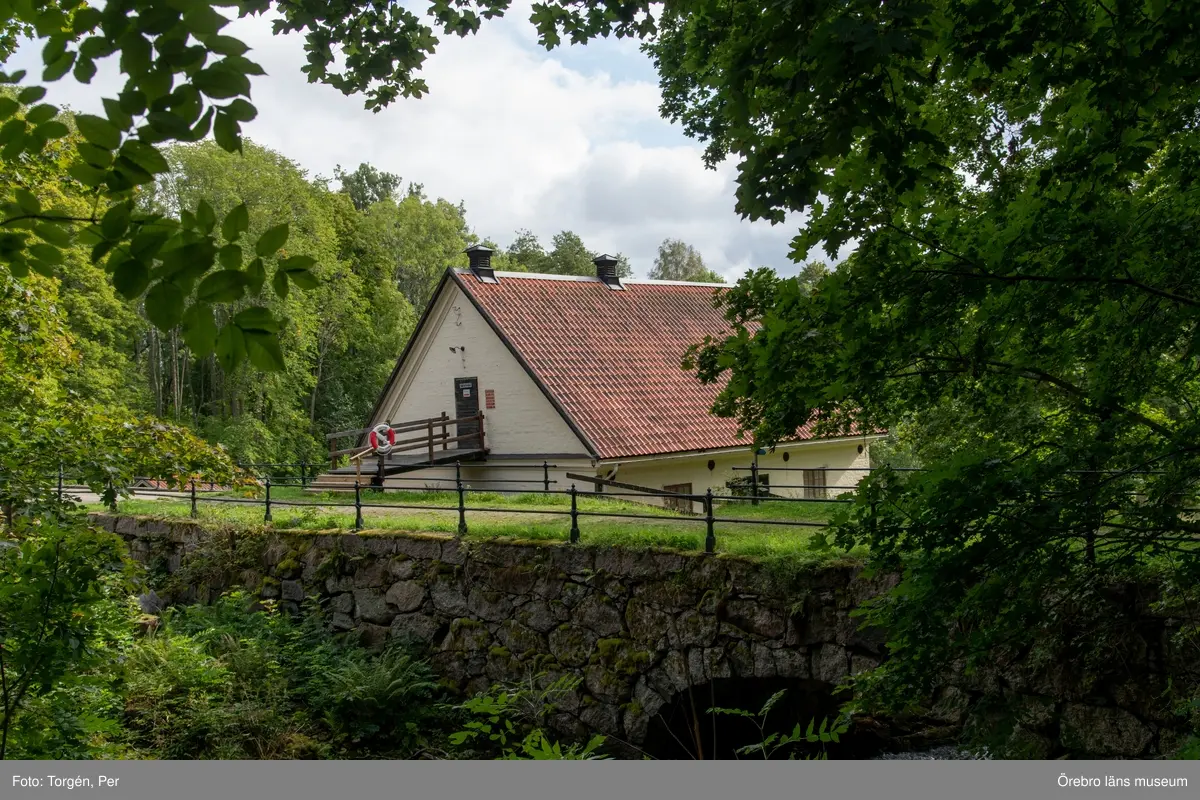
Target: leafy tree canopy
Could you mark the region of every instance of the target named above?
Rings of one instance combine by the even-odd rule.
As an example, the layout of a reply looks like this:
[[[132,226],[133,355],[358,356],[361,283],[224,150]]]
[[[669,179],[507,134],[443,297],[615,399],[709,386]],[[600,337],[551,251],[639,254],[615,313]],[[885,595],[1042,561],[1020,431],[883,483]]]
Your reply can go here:
[[[339,166],[335,167],[334,176],[340,183],[342,192],[350,197],[356,209],[363,211],[375,203],[393,198],[402,181],[399,175],[379,170],[367,163],[361,163],[353,172],[346,172]]]
[[[579,235],[566,229],[551,238],[552,249],[547,252],[536,235],[527,229],[521,229],[504,254],[505,260],[495,265],[513,264],[521,271],[548,274],[594,276],[597,270],[593,261],[600,253],[587,248]],[[627,257],[617,253],[617,268],[619,277],[628,277],[633,273]]]
[[[667,238],[660,244],[654,265],[649,275],[651,279],[720,283],[724,283],[723,278],[706,266],[700,253],[695,248],[681,240]]]

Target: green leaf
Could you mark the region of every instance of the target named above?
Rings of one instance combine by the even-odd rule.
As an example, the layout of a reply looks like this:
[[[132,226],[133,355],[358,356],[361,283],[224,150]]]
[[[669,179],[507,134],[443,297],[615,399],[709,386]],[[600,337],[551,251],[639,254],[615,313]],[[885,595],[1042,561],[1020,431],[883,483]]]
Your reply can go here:
[[[99,9],[92,7],[83,7],[76,10],[72,17],[72,31],[78,36],[83,34],[93,29],[102,22],[103,14]]]
[[[209,107],[197,123],[191,129],[187,140],[197,142],[203,140],[208,134],[211,129],[215,113],[214,108]]]
[[[243,122],[249,122],[256,118],[257,114],[257,110],[251,103],[244,99],[239,98],[234,100],[222,109],[223,112],[234,119]]]
[[[106,119],[95,115],[82,114],[75,117],[76,126],[85,139],[99,147],[114,151],[120,145],[121,133],[113,124]]]
[[[219,332],[216,345],[217,358],[223,370],[228,374],[232,373],[246,358],[246,345],[245,338],[241,330],[231,322],[225,324]]]
[[[243,55],[249,50],[248,46],[240,40],[234,37],[226,35],[214,35],[200,38],[209,51],[222,55]]]
[[[27,106],[37,102],[43,98],[46,94],[46,88],[39,86],[30,86],[20,91],[17,97],[18,102]]]
[[[94,187],[99,185],[104,182],[107,172],[80,161],[71,165],[67,170],[67,173],[86,186]]]
[[[198,71],[192,77],[192,84],[209,97],[215,99],[227,99],[250,94],[250,82],[246,75],[222,66],[213,66]]]
[[[310,256],[304,255],[296,255],[284,259],[279,262],[279,267],[290,273],[294,271],[302,271],[307,269],[316,264],[316,259]]]
[[[106,115],[111,123],[116,127],[123,130],[131,127],[133,123],[132,116],[123,110],[118,100],[111,98],[105,98],[101,101],[105,109]]]
[[[281,326],[280,322],[274,318],[268,309],[259,306],[255,306],[246,309],[235,315],[234,320],[238,327],[245,331],[253,331],[265,333],[277,333]]]
[[[283,371],[285,365],[278,339],[274,334],[255,331],[243,331],[248,355],[252,364],[262,371],[269,372]]]
[[[60,247],[66,247],[70,246],[72,242],[72,238],[70,230],[63,225],[49,222],[43,222],[36,225],[35,231],[43,240]]]
[[[148,126],[157,134],[162,136],[163,140],[170,139],[185,138],[190,135],[191,127],[187,120],[176,114],[164,111],[152,111],[145,116]]]
[[[136,259],[122,259],[113,269],[113,286],[121,296],[130,300],[140,297],[150,283],[150,273],[148,267],[142,262]]]
[[[121,155],[139,166],[146,172],[152,174],[164,173],[170,170],[169,164],[159,149],[138,139],[129,139],[122,146],[120,150]]]
[[[197,290],[197,296],[199,300],[207,302],[231,302],[239,299],[245,294],[246,278],[242,271],[231,269],[218,271],[208,276],[202,281]]]
[[[194,4],[190,9],[183,14],[183,23],[187,30],[198,37],[214,35],[229,23],[228,19],[213,9],[209,4]]]
[[[182,335],[188,346],[197,357],[203,357],[212,352],[216,346],[218,331],[215,321],[212,307],[206,304],[196,303],[189,308],[182,319]]]
[[[290,281],[296,284],[300,289],[309,290],[317,288],[320,283],[318,278],[310,271],[306,269],[300,269],[296,270],[288,270],[286,273]]]
[[[58,265],[62,263],[64,257],[60,249],[52,245],[44,243],[38,243],[28,247],[28,253],[39,261],[49,265]]]
[[[213,123],[213,133],[216,143],[227,152],[242,152],[242,146],[239,123],[229,114],[218,112]]]
[[[0,96],[0,120],[5,120],[9,118],[20,109],[20,104],[13,98],[5,96]]]
[[[183,312],[184,296],[179,287],[174,284],[160,281],[151,288],[147,294],[144,305],[146,316],[160,330],[167,331],[174,327],[180,322]]]
[[[138,234],[134,237],[129,246],[130,251],[135,257],[149,259],[154,257],[169,239],[171,235],[170,231],[155,226],[143,225]]]
[[[79,58],[76,63],[73,72],[75,79],[81,83],[88,84],[98,71],[94,60],[86,58]]]
[[[287,273],[282,270],[277,270],[274,275],[272,282],[275,293],[281,299],[286,299],[289,291],[289,285]]]
[[[240,269],[242,265],[243,255],[241,247],[236,244],[227,244],[218,250],[218,259],[221,265],[227,269],[234,270]],[[251,285],[251,291],[257,291],[252,284]]]
[[[59,112],[59,109],[52,106],[48,103],[42,103],[41,106],[36,106],[25,113],[25,121],[32,125],[40,125],[44,122],[54,119]]]
[[[15,198],[22,212],[26,214],[35,215],[40,214],[42,208],[40,203],[36,196],[26,189],[18,187],[14,190]]]
[[[265,258],[274,254],[286,244],[289,234],[289,228],[287,222],[270,228],[262,234],[256,243],[255,250],[257,255]]]
[[[42,78],[44,81],[51,82],[61,79],[73,66],[77,57],[74,51],[65,53],[44,68]]]
[[[41,104],[30,109],[26,114],[26,120],[28,124],[36,126],[52,119],[58,114],[58,108],[49,104]]]
[[[263,259],[259,258],[255,258],[246,268],[246,272],[248,287],[252,294],[257,294],[262,288],[266,279],[265,269]],[[239,247],[238,257],[240,265],[241,252]]]
[[[217,221],[215,213],[210,204],[205,199],[201,198],[197,206],[196,214],[197,228],[205,234],[209,234],[214,230]]]
[[[110,208],[101,220],[100,227],[103,234],[107,239],[114,240],[120,239],[128,229],[131,221],[131,209],[129,203],[121,203]]]
[[[45,140],[64,138],[69,135],[70,131],[66,124],[60,121],[55,119],[43,123],[37,126],[31,134],[35,137],[39,137]]]
[[[118,96],[120,107],[125,113],[132,115],[142,115],[146,110],[147,106],[145,94],[141,91],[136,89],[121,92]]]
[[[248,209],[245,203],[241,203],[230,211],[226,216],[222,224],[222,236],[229,242],[235,242],[249,227],[249,216]]]

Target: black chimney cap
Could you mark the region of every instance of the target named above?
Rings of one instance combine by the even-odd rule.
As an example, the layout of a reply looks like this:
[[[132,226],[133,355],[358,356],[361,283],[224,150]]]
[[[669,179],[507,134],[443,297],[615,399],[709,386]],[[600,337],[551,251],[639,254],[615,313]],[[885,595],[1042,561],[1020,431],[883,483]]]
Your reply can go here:
[[[595,257],[593,260],[597,270],[597,277],[611,289],[616,290],[624,290],[617,272],[617,266],[619,262],[616,257],[606,254],[602,254]]]
[[[475,244],[468,247],[463,251],[468,255],[471,270],[480,282],[487,283],[499,283],[490,264],[490,259],[493,249],[481,244]]]

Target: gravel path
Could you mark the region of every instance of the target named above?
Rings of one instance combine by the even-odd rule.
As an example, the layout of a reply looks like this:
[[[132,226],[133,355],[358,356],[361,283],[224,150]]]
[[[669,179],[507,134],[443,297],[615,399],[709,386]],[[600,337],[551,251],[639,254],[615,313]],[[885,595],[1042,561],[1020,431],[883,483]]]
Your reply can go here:
[[[986,753],[978,755],[972,753],[954,745],[943,745],[923,751],[916,751],[879,754],[870,760],[990,760]]]

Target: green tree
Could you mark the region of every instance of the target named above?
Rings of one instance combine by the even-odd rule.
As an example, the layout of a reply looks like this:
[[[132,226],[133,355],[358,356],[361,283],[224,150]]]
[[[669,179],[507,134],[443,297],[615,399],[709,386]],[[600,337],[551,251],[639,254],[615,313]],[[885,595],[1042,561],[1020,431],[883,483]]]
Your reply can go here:
[[[588,250],[579,236],[571,231],[564,230],[552,237],[552,246],[543,265],[543,271],[552,274],[585,276],[595,274],[596,267],[592,262],[594,254]]]
[[[392,279],[414,309],[423,311],[446,267],[466,267],[469,261],[463,252],[472,238],[465,217],[465,208],[442,198],[431,201],[419,189],[410,192],[399,202],[381,202],[370,207],[365,213],[392,261]]]
[[[64,681],[81,682],[83,672],[103,661],[106,655],[98,646],[97,636],[113,623],[110,604],[106,603],[109,584],[122,575],[110,565],[121,565],[123,544],[114,534],[81,529],[48,527],[18,544],[0,541],[0,592],[0,761],[8,755],[11,736],[23,710],[34,698],[61,688]]]
[[[650,279],[718,283],[725,283],[718,274],[707,268],[700,253],[693,247],[680,240],[667,238],[659,246],[654,265],[649,274]]]
[[[78,81],[89,82],[97,71],[96,61],[120,52],[120,66],[128,81],[118,97],[104,99],[105,116],[80,114],[73,119],[80,136],[68,170],[87,206],[80,212],[63,205],[48,205],[25,185],[15,186],[0,202],[0,260],[18,280],[32,272],[48,276],[62,272],[66,250],[76,241],[89,249],[91,263],[103,265],[119,295],[132,301],[145,297],[150,321],[164,332],[180,324],[191,349],[201,353],[216,352],[232,366],[248,359],[261,369],[280,370],[283,365],[277,337],[279,323],[260,306],[230,318],[218,329],[212,309],[255,293],[264,284],[268,266],[274,271],[273,286],[281,296],[291,284],[312,287],[314,258],[300,253],[277,258],[288,239],[288,228],[272,228],[252,243],[239,241],[248,224],[244,207],[220,219],[205,203],[169,215],[138,208],[137,192],[170,168],[157,144],[167,141],[199,141],[211,133],[225,151],[241,150],[240,125],[257,114],[248,100],[250,75],[263,74],[259,66],[245,57],[246,45],[219,32],[229,21],[206,3],[181,10],[150,0],[109,3],[101,9],[85,6],[81,0],[64,0],[60,3],[28,4],[0,11],[0,31],[32,30],[45,38],[43,81],[54,82],[71,70]],[[72,135],[57,106],[39,102],[47,95],[44,86],[27,86],[0,98],[0,157],[15,165],[38,159],[48,146]],[[25,73],[0,74],[0,84],[21,84]],[[250,243],[254,258],[245,258],[245,245]]]
[[[822,260],[812,260],[803,264],[797,277],[797,284],[806,294],[810,294],[830,272],[828,265]]]
[[[804,283],[757,270],[727,296],[726,312],[738,335],[700,349],[696,362],[704,380],[727,381],[715,407],[766,442],[776,441],[816,415],[824,431],[897,427],[919,438],[911,447],[929,472],[872,474],[837,531],[841,543],[867,542],[877,566],[907,570],[902,590],[877,606],[871,620],[888,626],[893,656],[864,688],[909,701],[951,663],[998,662],[1097,598],[1105,582],[1147,563],[1175,563],[1185,584],[1197,577],[1194,508],[1199,484],[1196,350],[1200,281],[1196,260],[1200,137],[1192,121],[1200,94],[1200,42],[1183,6],[1168,3],[852,4],[783,7],[772,13],[740,15],[708,4],[666,14],[653,49],[664,82],[664,110],[707,143],[710,164],[740,154],[738,208],[750,217],[779,220],[786,211],[810,214],[793,253],[820,247],[831,256],[851,240],[858,248],[810,294]],[[742,63],[772,64],[771,70],[734,69]]]
[[[505,252],[508,262],[519,266],[521,270],[536,273],[544,273],[548,271],[547,262],[547,255],[537,236],[527,229],[521,229],[516,232],[516,237]]]
[[[359,212],[365,210],[375,203],[393,198],[401,182],[400,176],[379,170],[367,163],[361,163],[353,172],[346,172],[339,166],[335,167],[334,176],[340,183],[342,192],[348,195]]]

